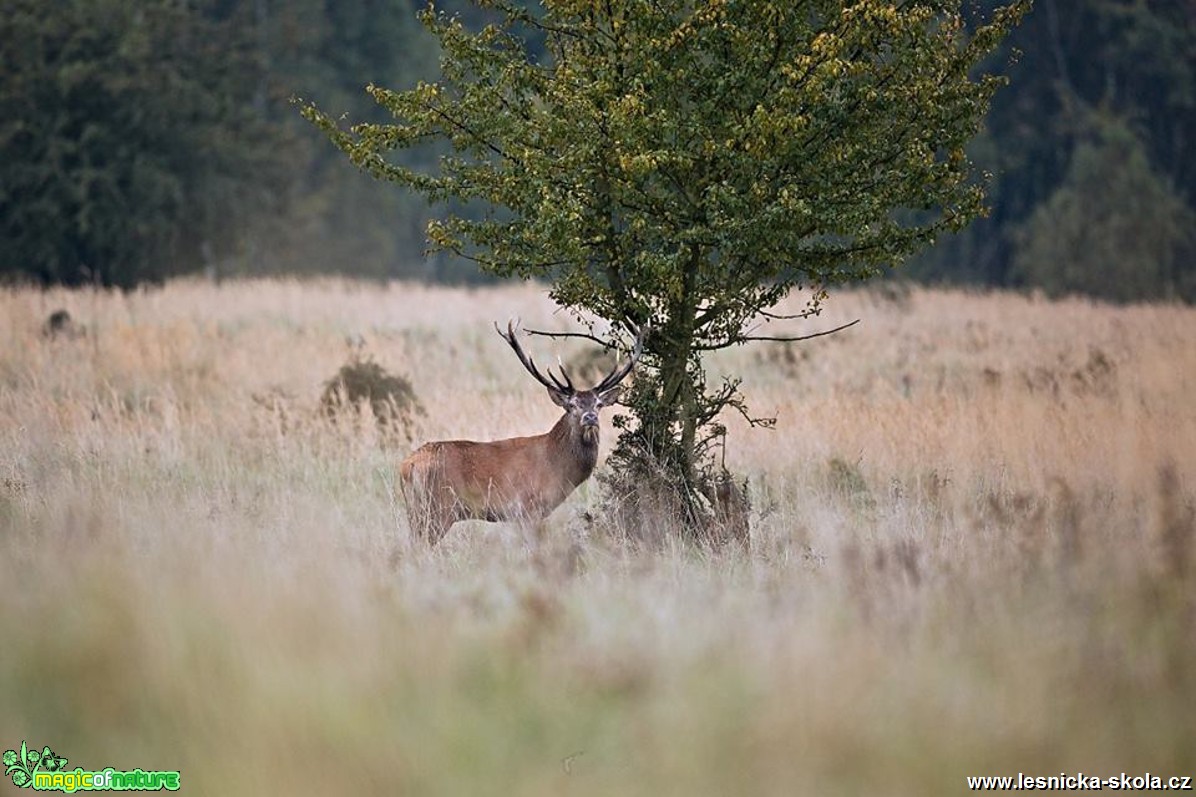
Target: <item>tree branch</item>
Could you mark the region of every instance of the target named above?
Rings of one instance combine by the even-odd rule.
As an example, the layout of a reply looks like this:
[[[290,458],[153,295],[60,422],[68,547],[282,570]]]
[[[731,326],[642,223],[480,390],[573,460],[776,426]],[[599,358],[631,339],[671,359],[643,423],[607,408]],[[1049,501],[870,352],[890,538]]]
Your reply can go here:
[[[763,336],[741,335],[735,337],[722,344],[706,344],[694,345],[694,349],[700,351],[707,351],[716,350],[752,341],[791,342],[802,341],[833,334],[851,327],[859,323],[860,319],[855,320],[832,329],[801,336]]]
[[[813,315],[819,315],[820,309],[807,309],[795,314],[777,314],[762,310],[758,311],[758,315],[760,315],[771,320],[783,320],[806,319]]]
[[[587,333],[571,332],[555,332],[527,329],[525,327],[524,331],[527,335],[548,337],[551,338],[580,338],[590,340],[599,344],[608,349],[612,349],[616,348],[615,344],[610,341],[605,341],[593,335]]]

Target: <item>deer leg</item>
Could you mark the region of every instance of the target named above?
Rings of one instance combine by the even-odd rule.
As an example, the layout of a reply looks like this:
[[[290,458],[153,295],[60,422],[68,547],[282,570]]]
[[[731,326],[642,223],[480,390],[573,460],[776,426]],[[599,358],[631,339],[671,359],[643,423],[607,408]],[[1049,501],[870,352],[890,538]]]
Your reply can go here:
[[[450,506],[446,511],[442,511],[429,518],[426,535],[429,546],[435,546],[445,536],[456,519],[456,514]]]
[[[424,462],[410,469],[400,483],[406,508],[411,537],[425,541],[430,546],[436,545],[458,518],[458,508],[455,495],[444,486],[442,477],[436,468],[429,468]]]
[[[409,499],[407,506],[407,517],[411,540],[420,539],[422,540],[427,538],[428,529],[427,516],[427,508],[420,502],[414,501]]]
[[[524,507],[522,507],[505,518],[513,526],[518,540],[526,553],[534,555],[543,548],[543,544],[546,536],[546,526],[544,518],[539,512],[529,511]]]
[[[425,542],[430,546],[434,546],[443,538],[457,518],[454,507],[442,501],[428,500],[419,500],[411,502],[408,506],[408,519],[412,536]]]

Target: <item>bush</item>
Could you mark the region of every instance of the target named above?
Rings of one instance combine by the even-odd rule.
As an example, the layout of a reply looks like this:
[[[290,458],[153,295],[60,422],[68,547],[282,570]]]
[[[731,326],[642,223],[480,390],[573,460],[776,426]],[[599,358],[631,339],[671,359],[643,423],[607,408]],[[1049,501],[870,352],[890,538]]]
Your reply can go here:
[[[706,469],[697,475],[695,492],[686,492],[691,488],[666,468],[647,469],[640,458],[598,478],[604,491],[603,530],[620,538],[656,545],[669,538],[687,537],[713,550],[719,550],[730,544],[750,548],[750,526],[751,502],[747,481],[739,481],[725,469]]]
[[[334,420],[346,408],[368,405],[379,427],[401,432],[405,438],[411,439],[416,416],[426,414],[407,377],[389,373],[371,358],[354,353],[346,364],[341,367],[336,375],[325,383],[320,402],[321,407],[326,416]]]

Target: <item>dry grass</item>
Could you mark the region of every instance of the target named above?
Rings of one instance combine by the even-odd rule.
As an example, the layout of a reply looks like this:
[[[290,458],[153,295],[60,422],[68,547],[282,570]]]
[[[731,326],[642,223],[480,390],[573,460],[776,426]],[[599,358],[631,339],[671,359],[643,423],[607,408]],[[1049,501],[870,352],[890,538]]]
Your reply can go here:
[[[417,418],[414,438],[498,437],[546,430],[557,410],[518,368],[489,324],[518,314],[529,324],[568,327],[539,289],[523,287],[478,291],[274,281],[216,286],[184,281],[144,294],[0,291],[0,747],[46,743],[81,767],[181,769],[184,788],[195,793],[728,794],[925,794],[963,791],[965,774],[1196,773],[1196,546],[1192,492],[1196,479],[1196,310],[1161,306],[1109,308],[1078,301],[1049,303],[1005,295],[851,293],[836,297],[819,325],[863,317],[852,331],[796,347],[746,348],[720,354],[712,369],[743,374],[750,406],[779,418],[774,433],[732,426],[727,464],[750,478],[755,500],[752,553],[708,554],[674,542],[644,552],[589,534],[583,514],[598,507],[590,484],[553,514],[549,546],[530,553],[517,533],[498,525],[459,524],[435,551],[412,548],[393,492],[394,468],[409,446],[360,413],[356,423],[331,422],[319,409],[319,395],[360,336],[377,364],[409,378],[428,415]],[[43,336],[45,318],[62,307],[84,328],[80,336]],[[585,348],[539,340],[534,346],[568,360]]]

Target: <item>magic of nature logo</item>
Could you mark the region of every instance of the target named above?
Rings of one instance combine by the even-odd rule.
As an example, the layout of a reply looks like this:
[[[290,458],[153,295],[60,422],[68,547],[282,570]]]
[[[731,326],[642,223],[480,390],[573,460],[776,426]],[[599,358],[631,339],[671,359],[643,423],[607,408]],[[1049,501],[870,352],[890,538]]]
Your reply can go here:
[[[45,791],[59,791],[66,792],[106,790],[123,791],[178,790],[180,786],[180,775],[179,771],[129,770],[118,770],[110,766],[99,770],[87,770],[80,767],[67,769],[67,759],[55,753],[47,745],[40,750],[22,741],[20,749],[4,750],[2,758],[5,776],[10,776],[16,787]]]

